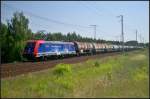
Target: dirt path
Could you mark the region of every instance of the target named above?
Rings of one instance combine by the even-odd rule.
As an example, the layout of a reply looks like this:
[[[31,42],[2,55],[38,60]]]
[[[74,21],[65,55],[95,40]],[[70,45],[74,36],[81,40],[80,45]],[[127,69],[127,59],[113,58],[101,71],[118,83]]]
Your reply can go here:
[[[55,66],[56,64],[61,63],[70,63],[70,64],[82,62],[88,60],[88,59],[103,58],[103,57],[115,55],[120,53],[121,52],[117,52],[113,53],[102,53],[97,55],[89,56],[87,56],[73,57],[61,59],[55,60],[51,60],[39,62],[33,62],[13,63],[2,64],[0,67],[1,67],[1,76],[2,78],[14,76],[22,74],[26,74],[26,73],[38,71],[50,68]]]

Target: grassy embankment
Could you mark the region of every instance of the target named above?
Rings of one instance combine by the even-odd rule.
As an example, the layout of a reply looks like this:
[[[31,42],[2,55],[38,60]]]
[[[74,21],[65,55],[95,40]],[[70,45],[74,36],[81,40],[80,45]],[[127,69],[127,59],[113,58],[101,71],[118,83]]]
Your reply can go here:
[[[71,65],[69,64],[60,64],[55,67],[55,68],[42,71],[34,73],[31,73],[11,78],[2,79],[1,84],[1,96],[4,97],[149,97],[149,55],[148,50],[141,50],[143,51],[139,51],[129,52],[124,55],[111,56],[99,59],[88,60],[88,61]]]

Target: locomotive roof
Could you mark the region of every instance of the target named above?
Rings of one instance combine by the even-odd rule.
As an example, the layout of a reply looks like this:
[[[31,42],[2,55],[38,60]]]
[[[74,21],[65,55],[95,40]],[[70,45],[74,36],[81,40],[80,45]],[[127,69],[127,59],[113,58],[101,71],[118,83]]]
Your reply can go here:
[[[75,44],[73,42],[69,42],[57,41],[45,41],[45,43],[49,43],[62,44]]]
[[[62,44],[75,44],[73,42],[69,42],[59,41],[51,41],[39,40],[29,40],[26,42],[34,42],[45,43],[49,43]]]

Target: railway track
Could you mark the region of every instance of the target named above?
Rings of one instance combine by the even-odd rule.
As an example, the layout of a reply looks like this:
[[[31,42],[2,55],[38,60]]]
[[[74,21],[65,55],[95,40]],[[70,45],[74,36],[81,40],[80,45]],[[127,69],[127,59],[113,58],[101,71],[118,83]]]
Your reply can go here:
[[[115,52],[111,53],[101,53],[96,55],[88,56],[73,57],[67,58],[62,59],[52,60],[37,62],[25,62],[13,63],[1,64],[1,78],[4,78],[11,77],[23,74],[26,74],[30,72],[34,72],[46,69],[51,68],[58,64],[59,63],[67,63],[72,64],[82,62],[87,60],[90,59],[102,58],[107,56],[111,56],[116,55],[121,53],[119,52]]]

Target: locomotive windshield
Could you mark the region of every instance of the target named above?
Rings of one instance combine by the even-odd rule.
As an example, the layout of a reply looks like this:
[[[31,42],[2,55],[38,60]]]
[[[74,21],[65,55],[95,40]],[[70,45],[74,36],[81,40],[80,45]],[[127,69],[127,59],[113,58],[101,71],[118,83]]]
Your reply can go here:
[[[29,42],[26,44],[25,51],[26,52],[30,53],[34,51],[35,43],[36,42]]]

